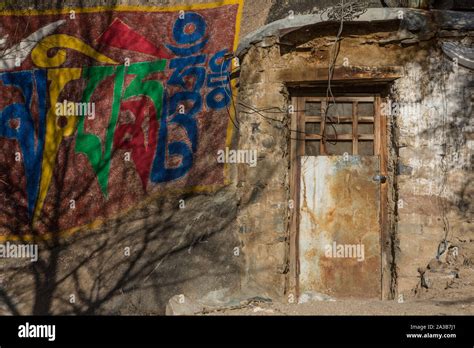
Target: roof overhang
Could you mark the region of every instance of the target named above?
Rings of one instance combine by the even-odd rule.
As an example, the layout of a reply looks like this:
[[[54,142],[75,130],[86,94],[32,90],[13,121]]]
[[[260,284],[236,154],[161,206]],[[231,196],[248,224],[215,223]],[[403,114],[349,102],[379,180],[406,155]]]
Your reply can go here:
[[[411,33],[417,36],[420,40],[425,40],[434,36],[438,30],[474,30],[474,12],[469,12],[438,10],[423,10],[407,8],[369,8],[366,12],[357,17],[345,22],[362,25],[369,23],[378,23],[399,21],[399,31]],[[268,24],[251,33],[242,39],[237,49],[236,56],[241,57],[246,53],[251,46],[260,43],[270,37],[277,38],[279,42],[287,35],[302,28],[309,28],[313,27],[324,26],[330,23],[338,23],[337,21],[329,20],[326,12],[321,14],[296,15],[279,20]]]

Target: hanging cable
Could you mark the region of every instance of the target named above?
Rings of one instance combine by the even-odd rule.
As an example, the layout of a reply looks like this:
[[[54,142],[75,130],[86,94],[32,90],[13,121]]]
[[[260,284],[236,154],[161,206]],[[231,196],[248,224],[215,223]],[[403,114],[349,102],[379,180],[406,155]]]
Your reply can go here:
[[[333,77],[336,63],[340,50],[340,43],[344,25],[344,20],[352,20],[358,17],[367,11],[369,5],[367,2],[353,1],[344,2],[346,0],[341,0],[341,4],[330,8],[326,9],[320,13],[321,19],[323,14],[327,12],[327,16],[329,20],[336,20],[340,22],[339,28],[333,47],[332,57],[328,66],[328,83],[326,91],[326,105],[323,116],[324,118],[324,123],[322,126],[322,142],[327,143],[326,128],[327,120],[329,120],[329,124],[333,130],[335,138],[334,143],[329,142],[330,144],[335,145],[337,144],[337,131],[334,123],[337,123],[328,115],[330,100],[334,106],[334,111],[337,116],[337,104],[333,93],[331,84]],[[339,124],[339,116],[337,122]]]
[[[335,138],[335,142],[337,142],[337,131],[334,125],[335,121],[328,115],[329,103],[330,99],[334,106],[337,106],[332,89],[331,82],[334,74],[335,64],[339,53],[341,37],[345,20],[350,20],[361,15],[368,10],[368,2],[348,1],[341,0],[341,4],[325,10],[320,14],[327,12],[328,19],[341,21],[333,48],[333,52],[331,61],[328,67],[328,84],[326,92],[326,107],[323,116],[325,121],[322,130],[322,141],[327,142],[326,129],[326,124],[330,125],[334,132]],[[284,123],[286,121],[270,117],[264,114],[287,114],[290,112],[274,106],[262,108],[258,108],[241,101],[236,104],[244,110],[239,111],[248,114],[255,114],[268,121]],[[240,123],[237,118],[237,109],[231,84],[231,73],[234,71],[225,73],[229,89],[224,88],[225,92],[230,99],[233,107],[235,120],[231,117],[230,109],[227,107],[228,116],[236,129],[240,128],[236,125]],[[225,61],[234,57],[234,54],[227,54],[224,58],[221,64],[221,76],[224,75],[223,68]],[[308,134],[304,131],[289,129],[290,133]],[[307,110],[296,110],[292,112],[304,112]],[[290,135],[290,139],[299,140],[304,139],[292,138]]]
[[[245,103],[239,100],[238,105],[249,110],[242,110],[241,112],[248,114],[256,114],[265,119],[269,121],[284,123],[284,121],[267,116],[263,113],[282,114],[288,114],[288,111],[282,109],[277,107],[268,107],[260,109]],[[241,123],[236,119],[237,111],[235,104],[235,101],[231,85],[230,72],[227,72],[226,76],[227,82],[230,88],[228,89],[224,88],[225,92],[230,99],[234,109],[235,121],[231,116],[228,106],[227,109],[228,116],[235,128],[240,129],[236,123]],[[295,130],[289,129],[290,132],[304,133],[306,132]],[[224,75],[223,69],[224,61],[221,64],[221,75]],[[296,140],[303,140],[301,139],[293,139]],[[292,111],[297,113],[298,111]],[[230,55],[230,60],[232,57]]]
[[[442,197],[446,190],[447,186],[448,168],[447,162],[448,160],[448,141],[446,125],[446,117],[448,110],[447,102],[446,97],[446,80],[448,79],[446,75],[446,67],[444,64],[442,71],[443,78],[443,82],[441,86],[443,101],[443,107],[441,119],[442,125],[442,136],[441,143],[444,145],[443,158],[441,162],[442,180],[440,190],[438,196],[438,202],[442,219],[444,236],[443,239],[438,246],[436,258],[437,260],[447,249],[448,240],[450,229],[450,224],[447,215],[447,210],[446,199]]]

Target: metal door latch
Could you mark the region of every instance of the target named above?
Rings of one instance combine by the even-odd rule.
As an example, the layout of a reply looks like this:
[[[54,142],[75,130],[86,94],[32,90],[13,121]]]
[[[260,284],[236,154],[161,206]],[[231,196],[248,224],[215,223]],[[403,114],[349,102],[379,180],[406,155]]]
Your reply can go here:
[[[376,174],[373,178],[374,181],[379,181],[381,183],[385,183],[387,179],[387,177],[383,175],[379,174]]]

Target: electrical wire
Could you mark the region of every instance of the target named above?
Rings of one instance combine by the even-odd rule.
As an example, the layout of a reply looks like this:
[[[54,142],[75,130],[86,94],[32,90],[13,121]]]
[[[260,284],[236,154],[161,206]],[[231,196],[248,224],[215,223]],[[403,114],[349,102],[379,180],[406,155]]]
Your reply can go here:
[[[226,105],[227,114],[233,125],[237,130],[240,130],[240,127],[236,124],[239,123],[237,119],[237,110],[235,106],[235,102],[233,96],[232,86],[230,76],[232,72],[233,71],[226,73],[226,80],[228,84],[230,92],[230,95],[226,87],[224,84],[223,88],[225,92],[230,99],[232,105],[234,109],[234,116],[236,119],[234,120],[231,115],[230,110],[227,104]],[[223,57],[220,69],[220,76],[223,76],[223,66],[226,61],[226,57]]]
[[[441,120],[442,124],[442,137],[441,142],[445,147],[444,151],[444,156],[441,163],[442,180],[440,190],[438,196],[438,202],[441,214],[443,226],[444,235],[443,239],[438,246],[436,258],[438,259],[443,253],[447,251],[447,247],[449,234],[450,230],[450,225],[449,220],[447,216],[447,208],[445,200],[447,200],[443,196],[446,190],[447,186],[448,169],[447,162],[448,158],[447,154],[448,150],[447,143],[448,139],[447,135],[446,122],[446,117],[448,109],[446,98],[446,88],[445,84],[447,79],[446,74],[446,69],[445,65],[442,70],[443,78],[443,82],[441,85],[443,100],[443,108]],[[443,244],[443,249],[440,248]]]
[[[368,8],[368,2],[352,1],[345,2],[345,0],[341,0],[341,4],[324,10],[320,13],[321,19],[323,14],[327,12],[327,16],[329,20],[338,20],[340,23],[339,27],[333,47],[332,58],[328,67],[328,83],[326,91],[326,106],[324,110],[324,123],[322,126],[322,142],[327,143],[326,128],[327,120],[330,120],[329,124],[333,130],[335,139],[333,143],[329,141],[331,145],[337,145],[337,130],[334,124],[336,122],[328,115],[330,100],[334,106],[334,111],[338,119],[337,123],[339,123],[339,115],[337,115],[337,104],[333,93],[331,84],[333,77],[336,63],[340,50],[340,43],[344,25],[344,20],[351,20],[361,15],[366,12]]]
[[[323,114],[324,120],[321,132],[321,140],[323,143],[327,142],[333,145],[337,144],[337,130],[334,124],[336,123],[330,115],[328,115],[330,100],[335,107],[335,112],[337,112],[337,104],[332,89],[331,82],[334,74],[335,66],[340,49],[340,43],[345,19],[349,20],[362,14],[367,11],[368,6],[367,2],[351,1],[347,2],[341,0],[341,4],[325,10],[320,15],[328,10],[328,20],[340,20],[339,29],[334,44],[332,58],[328,67],[328,85],[326,91],[326,107]],[[270,117],[264,114],[287,114],[290,112],[277,107],[258,108],[239,100],[238,106],[244,109],[239,112],[250,114],[256,114],[266,120],[285,124],[285,121]],[[237,119],[237,110],[231,85],[230,72],[226,73],[228,85],[230,86],[230,95],[226,88],[223,88],[231,100],[234,110],[235,120],[231,118],[230,110],[227,108],[229,118],[237,129],[240,128],[236,125]],[[327,123],[334,130],[334,143],[330,142],[326,133],[326,127]],[[307,134],[305,131],[289,129],[290,133]],[[221,75],[223,75],[223,67],[225,60],[224,58],[221,64]],[[304,112],[307,110],[296,110],[295,112]],[[294,138],[290,137],[290,139],[299,140],[303,139]],[[233,55],[227,59],[233,59]]]
[[[241,110],[240,112],[248,114],[256,114],[263,118],[267,120],[276,122],[285,123],[284,121],[264,115],[264,113],[285,114],[289,112],[277,107],[267,107],[259,109],[242,101],[238,101],[238,105],[249,110]],[[237,111],[235,105],[235,101],[232,88],[231,89],[230,71],[226,75],[228,85],[230,86],[230,95],[226,87],[224,89],[231,101],[235,111],[234,115],[237,115]],[[240,130],[236,123],[241,123],[236,119],[234,120],[231,116],[229,108],[227,107],[228,116],[236,129]],[[297,130],[289,129],[290,132],[293,132],[306,134],[306,132]],[[224,60],[221,64],[221,75],[224,75],[223,68]],[[290,139],[299,140],[304,140],[302,139],[298,139],[289,137]],[[292,112],[298,112],[298,110]]]
[[[287,114],[290,112],[277,107],[272,107],[258,108],[254,106],[248,104],[240,100],[237,105],[248,110],[240,110],[241,113],[250,114],[256,114],[264,119],[268,121],[278,122],[284,124],[285,120],[281,120],[267,116],[263,113],[278,114]],[[237,111],[235,107],[235,101],[232,89],[230,87],[230,95],[227,89],[224,89],[232,101],[233,106],[234,104],[235,115],[237,115]],[[236,123],[240,123],[237,119],[233,119],[230,114],[230,111],[227,106],[228,116],[236,129],[240,130]],[[311,134],[304,131],[302,131],[289,128],[290,133],[304,134],[306,135]],[[303,138],[295,138],[290,135],[289,139],[299,141],[306,140]],[[231,86],[230,79],[230,73],[226,73],[228,85]],[[295,110],[291,112],[304,112],[308,110]],[[223,75],[223,70],[222,68],[223,62],[221,65],[221,72]]]
[[[322,141],[324,146],[327,141],[326,130],[326,125],[328,118],[330,121],[330,125],[334,132],[335,138],[334,143],[329,142],[330,144],[335,145],[337,144],[337,131],[333,121],[331,117],[328,117],[329,105],[330,97],[335,109],[334,113],[337,113],[337,104],[331,87],[331,83],[334,73],[335,65],[338,55],[340,51],[340,40],[343,29],[344,23],[344,0],[341,0],[341,12],[339,29],[333,47],[332,59],[328,67],[328,83],[326,91],[326,106],[324,110],[324,123],[322,126]]]

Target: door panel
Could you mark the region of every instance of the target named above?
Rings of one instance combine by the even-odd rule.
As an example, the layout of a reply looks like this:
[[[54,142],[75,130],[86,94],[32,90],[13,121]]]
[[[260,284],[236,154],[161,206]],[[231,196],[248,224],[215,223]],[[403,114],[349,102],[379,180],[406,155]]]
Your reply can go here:
[[[299,203],[300,209],[298,248],[299,252],[299,292],[314,291],[337,297],[381,298],[381,259],[380,236],[380,182],[373,179],[380,171],[379,156],[352,156],[347,154],[343,156],[300,156],[301,174]]]

